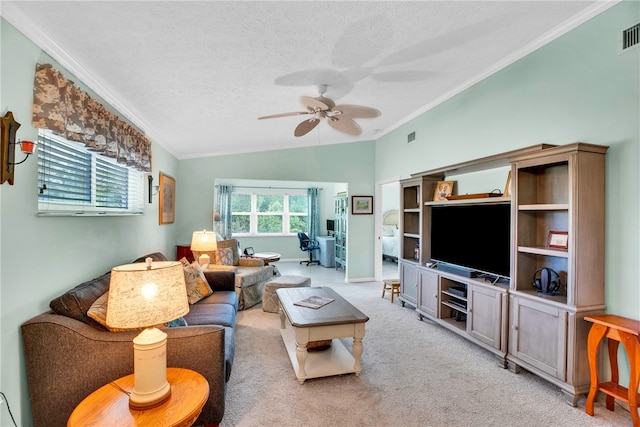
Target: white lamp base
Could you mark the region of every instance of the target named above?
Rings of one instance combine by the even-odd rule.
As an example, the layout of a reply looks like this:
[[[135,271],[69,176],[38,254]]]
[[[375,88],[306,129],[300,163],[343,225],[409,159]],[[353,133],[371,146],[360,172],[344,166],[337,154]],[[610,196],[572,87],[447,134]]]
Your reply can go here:
[[[166,350],[167,334],[154,327],[145,329],[133,340],[134,346],[134,388],[130,396],[129,403],[129,408],[137,410],[142,410],[152,408],[158,406],[168,399],[171,393],[170,386],[166,378]]]

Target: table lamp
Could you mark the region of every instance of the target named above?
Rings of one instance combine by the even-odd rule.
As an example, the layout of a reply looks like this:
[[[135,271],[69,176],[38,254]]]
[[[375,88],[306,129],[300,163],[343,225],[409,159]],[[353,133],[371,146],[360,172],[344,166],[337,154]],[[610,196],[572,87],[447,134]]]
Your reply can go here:
[[[154,326],[177,319],[189,312],[189,307],[182,263],[173,261],[152,262],[152,258],[147,258],[144,263],[121,265],[112,269],[111,274],[106,319],[107,326],[118,328],[146,328],[133,339],[134,355],[134,387],[129,399],[130,408],[138,410],[148,409],[162,404],[170,395],[170,386],[166,378],[166,352],[167,334]]]
[[[203,230],[194,232],[192,237],[191,248],[195,259],[197,259],[199,264],[203,266],[210,263],[212,257],[217,249],[217,240],[215,232]]]

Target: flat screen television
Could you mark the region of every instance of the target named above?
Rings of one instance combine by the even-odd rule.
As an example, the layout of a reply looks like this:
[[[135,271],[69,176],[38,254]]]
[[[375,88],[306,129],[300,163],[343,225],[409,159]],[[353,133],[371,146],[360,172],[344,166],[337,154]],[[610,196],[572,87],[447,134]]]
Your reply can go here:
[[[510,277],[510,225],[511,219],[510,204],[444,205],[432,206],[431,215],[431,260],[452,264],[476,271],[506,277]]]

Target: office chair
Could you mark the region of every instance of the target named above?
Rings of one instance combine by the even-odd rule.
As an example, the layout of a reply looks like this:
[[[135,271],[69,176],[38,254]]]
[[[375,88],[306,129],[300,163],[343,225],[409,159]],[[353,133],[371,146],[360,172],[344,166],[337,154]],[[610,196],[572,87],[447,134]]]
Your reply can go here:
[[[300,249],[309,253],[309,261],[301,261],[300,264],[306,263],[307,267],[311,264],[320,264],[320,260],[313,260],[313,251],[320,249],[318,242],[309,238],[306,233],[300,232],[297,233],[299,239]]]

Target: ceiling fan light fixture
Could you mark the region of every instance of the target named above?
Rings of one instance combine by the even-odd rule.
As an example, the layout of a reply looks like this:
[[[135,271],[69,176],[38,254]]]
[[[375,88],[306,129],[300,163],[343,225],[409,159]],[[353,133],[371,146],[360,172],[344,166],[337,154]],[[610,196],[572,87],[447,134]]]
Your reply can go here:
[[[312,117],[298,124],[294,131],[294,136],[299,137],[305,135],[318,125],[321,119],[326,118],[330,126],[334,129],[340,132],[355,136],[360,135],[362,131],[361,127],[352,119],[357,118],[374,118],[381,115],[380,111],[373,108],[357,105],[346,104],[337,106],[333,100],[323,96],[327,89],[327,84],[320,84],[316,87],[319,94],[317,98],[306,96],[301,96],[300,101],[307,111],[301,112],[283,113],[260,117],[259,119],[273,118],[297,115],[312,115]]]

